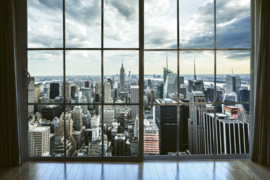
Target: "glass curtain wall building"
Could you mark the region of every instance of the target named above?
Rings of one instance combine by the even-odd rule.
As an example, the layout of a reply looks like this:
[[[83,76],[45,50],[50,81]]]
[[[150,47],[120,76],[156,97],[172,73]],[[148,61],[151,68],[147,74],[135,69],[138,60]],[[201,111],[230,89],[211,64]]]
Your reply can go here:
[[[250,0],[194,0],[190,1],[182,0],[157,1],[143,0],[89,0],[59,0],[51,2],[28,0],[28,70],[31,76],[28,87],[28,157],[82,157],[87,159],[117,157],[128,157],[135,158],[144,157],[210,155],[249,154],[250,88]]]

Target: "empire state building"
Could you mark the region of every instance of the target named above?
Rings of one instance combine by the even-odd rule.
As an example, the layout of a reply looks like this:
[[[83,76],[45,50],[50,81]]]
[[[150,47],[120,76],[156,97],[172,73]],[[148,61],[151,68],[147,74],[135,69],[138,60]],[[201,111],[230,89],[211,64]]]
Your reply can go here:
[[[123,63],[122,61],[122,66],[120,70],[120,91],[124,91],[125,89],[125,71],[123,67]]]

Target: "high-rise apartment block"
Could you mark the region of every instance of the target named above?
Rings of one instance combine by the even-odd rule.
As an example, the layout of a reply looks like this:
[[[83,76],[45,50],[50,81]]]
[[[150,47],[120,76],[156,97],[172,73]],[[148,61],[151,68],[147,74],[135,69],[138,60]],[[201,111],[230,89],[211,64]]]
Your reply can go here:
[[[159,131],[155,123],[151,122],[146,122],[144,125],[144,154],[154,155],[158,155],[159,153],[159,135],[158,131]]]
[[[41,127],[37,127],[30,130],[29,131],[28,135],[29,141],[28,140],[29,146],[29,156],[43,156],[46,155],[47,157],[50,151],[50,127],[44,126],[39,126]]]

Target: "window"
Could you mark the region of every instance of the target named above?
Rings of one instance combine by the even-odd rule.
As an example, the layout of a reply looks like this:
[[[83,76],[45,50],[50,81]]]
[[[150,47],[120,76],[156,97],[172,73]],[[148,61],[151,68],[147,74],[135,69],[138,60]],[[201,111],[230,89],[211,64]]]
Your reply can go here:
[[[183,0],[158,1],[146,0],[66,0],[42,1],[28,0],[28,70],[32,77],[28,86],[28,157],[78,157],[92,159],[129,157],[135,159],[144,158],[154,158],[175,156],[179,157],[197,155],[226,155],[235,154],[244,155],[249,153],[250,85],[250,0],[193,0],[189,1]]]

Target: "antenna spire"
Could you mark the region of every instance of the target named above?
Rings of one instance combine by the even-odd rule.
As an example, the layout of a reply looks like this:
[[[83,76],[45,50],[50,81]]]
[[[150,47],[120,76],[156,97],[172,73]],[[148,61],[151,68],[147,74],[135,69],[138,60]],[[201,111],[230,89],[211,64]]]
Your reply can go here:
[[[123,58],[122,60],[122,68],[123,66]]]
[[[196,80],[196,71],[195,62],[195,58],[194,60],[194,80]]]

